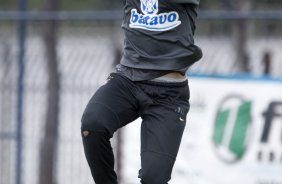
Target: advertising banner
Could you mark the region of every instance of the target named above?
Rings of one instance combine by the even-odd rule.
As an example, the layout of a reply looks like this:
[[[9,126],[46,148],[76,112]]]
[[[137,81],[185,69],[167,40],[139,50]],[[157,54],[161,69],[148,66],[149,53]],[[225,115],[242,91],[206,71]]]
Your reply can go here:
[[[171,184],[282,184],[282,82],[280,81],[246,79],[206,78],[191,77],[189,80],[190,91],[191,95],[190,100],[191,107],[187,117],[187,122],[181,146],[172,176]],[[136,184],[136,179],[137,173],[140,168],[140,144],[139,140],[141,119],[140,119],[126,127],[124,137],[123,157],[124,161],[124,179]]]

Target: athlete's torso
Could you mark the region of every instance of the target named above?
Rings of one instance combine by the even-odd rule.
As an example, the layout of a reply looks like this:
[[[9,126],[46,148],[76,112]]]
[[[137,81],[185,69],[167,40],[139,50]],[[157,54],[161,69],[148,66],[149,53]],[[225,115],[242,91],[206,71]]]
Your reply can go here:
[[[175,3],[174,0],[124,0],[124,17],[122,26],[125,34],[124,47],[124,53],[121,62],[122,65],[127,67],[139,69],[162,71],[182,71],[187,69],[191,65],[202,57],[201,49],[194,44],[195,21],[197,14],[196,9],[198,0],[183,0],[191,3]]]

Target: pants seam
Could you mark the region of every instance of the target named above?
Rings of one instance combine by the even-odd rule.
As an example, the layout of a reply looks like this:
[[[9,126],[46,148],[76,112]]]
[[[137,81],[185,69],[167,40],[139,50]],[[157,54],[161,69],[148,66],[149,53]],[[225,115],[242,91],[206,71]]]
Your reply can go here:
[[[103,106],[113,113],[116,118],[118,120],[118,124],[120,128],[121,122],[120,124],[120,120],[115,112],[110,108],[106,105],[100,102],[94,101],[92,102]]]

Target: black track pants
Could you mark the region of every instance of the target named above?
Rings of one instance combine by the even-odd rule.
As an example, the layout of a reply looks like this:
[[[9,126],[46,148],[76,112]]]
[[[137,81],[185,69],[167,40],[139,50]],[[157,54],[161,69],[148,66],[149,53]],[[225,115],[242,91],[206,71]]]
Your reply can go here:
[[[114,158],[112,149],[110,143],[110,139],[115,131],[140,117],[142,118],[141,133],[141,168],[139,176],[142,184],[167,184],[171,177],[172,170],[178,151],[186,122],[186,118],[189,108],[189,90],[187,81],[176,83],[164,83],[148,81],[138,82],[133,82],[117,73],[112,73],[107,83],[98,89],[87,105],[82,118],[82,134],[85,153],[91,172],[96,184],[117,184],[117,177],[114,168]]]

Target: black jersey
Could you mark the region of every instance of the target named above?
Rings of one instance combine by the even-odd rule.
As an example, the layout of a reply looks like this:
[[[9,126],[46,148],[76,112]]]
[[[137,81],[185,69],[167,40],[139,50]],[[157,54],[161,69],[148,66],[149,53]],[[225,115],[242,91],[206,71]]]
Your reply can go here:
[[[202,52],[200,48],[194,44],[195,20],[197,16],[197,8],[200,0],[124,0],[124,17],[122,27],[124,30],[125,35],[124,46],[124,53],[120,64],[130,69],[135,69],[146,70],[146,80],[151,77],[148,76],[150,70],[162,74],[169,71],[184,71],[195,62],[199,60],[202,56]],[[176,1],[180,1],[177,4]],[[135,73],[141,73],[139,71]]]

